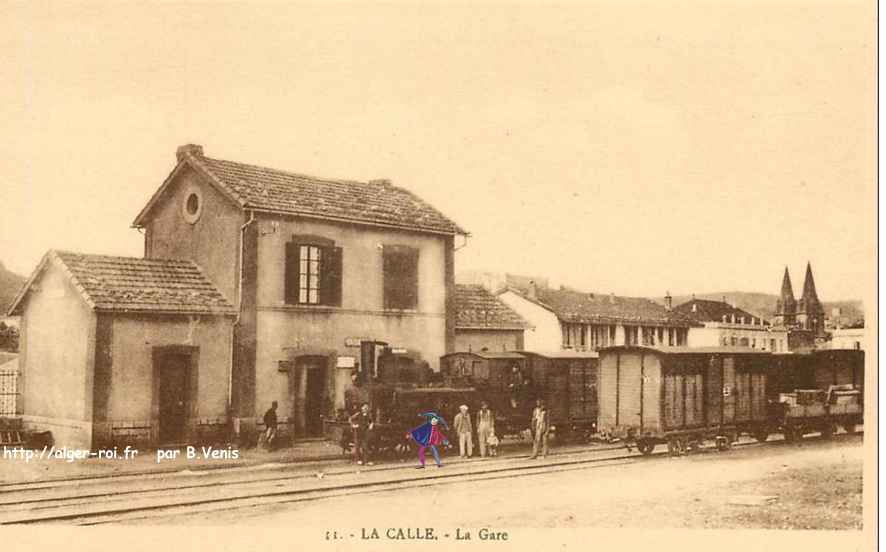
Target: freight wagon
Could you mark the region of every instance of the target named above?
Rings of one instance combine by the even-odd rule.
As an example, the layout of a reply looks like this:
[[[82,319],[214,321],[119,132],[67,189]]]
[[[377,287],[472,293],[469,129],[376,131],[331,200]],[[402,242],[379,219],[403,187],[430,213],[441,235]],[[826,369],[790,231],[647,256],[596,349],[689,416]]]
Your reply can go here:
[[[481,398],[489,403],[496,416],[496,431],[501,435],[514,435],[522,433],[529,428],[532,412],[538,399],[544,400],[549,410],[552,423],[562,438],[591,434],[595,431],[597,412],[597,375],[598,355],[594,352],[561,351],[549,352],[522,352],[458,352],[441,357],[441,367],[446,385],[453,387],[462,386],[476,388]]]
[[[587,436],[595,432],[598,412],[597,385],[599,356],[597,352],[557,351],[555,352],[523,352],[527,360],[527,369],[539,392],[537,397],[544,399],[551,414],[552,422],[564,438],[568,436],[576,437],[575,432]]]
[[[598,386],[599,418],[598,427],[605,435],[622,439],[649,455],[657,444],[667,443],[670,453],[684,453],[687,449],[699,447],[705,440],[713,440],[721,450],[727,448],[744,432],[760,440],[768,438],[767,371],[772,357],[770,353],[752,349],[732,347],[691,348],[683,347],[655,348],[632,346],[619,346],[601,349]]]

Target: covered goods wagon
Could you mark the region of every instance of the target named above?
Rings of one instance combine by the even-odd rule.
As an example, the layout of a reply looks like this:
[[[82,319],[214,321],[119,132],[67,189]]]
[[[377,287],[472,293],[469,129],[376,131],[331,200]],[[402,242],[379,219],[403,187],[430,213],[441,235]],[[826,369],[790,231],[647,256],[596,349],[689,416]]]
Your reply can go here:
[[[595,352],[563,351],[554,352],[523,352],[527,359],[527,370],[538,391],[538,397],[545,400],[554,423],[567,431],[578,430],[594,431],[598,413],[597,386],[599,355]]]
[[[749,433],[762,440],[768,436],[766,387],[768,365],[771,361],[771,353],[752,349],[735,347],[690,348],[684,347],[653,348],[629,346],[601,349],[598,388],[599,411],[598,427],[603,433],[634,443],[643,454],[651,453],[656,444],[667,443],[671,452],[682,452],[712,438],[723,449],[735,441],[740,433]]]

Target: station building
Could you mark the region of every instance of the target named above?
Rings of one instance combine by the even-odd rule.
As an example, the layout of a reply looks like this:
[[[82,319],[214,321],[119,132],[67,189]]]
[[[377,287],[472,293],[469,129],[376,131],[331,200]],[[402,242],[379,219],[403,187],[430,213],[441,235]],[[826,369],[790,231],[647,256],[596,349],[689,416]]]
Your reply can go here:
[[[412,192],[383,180],[364,182],[318,178],[205,156],[201,145],[187,145],[177,148],[174,167],[132,223],[144,234],[144,258],[117,258],[49,252],[14,305],[11,314],[22,314],[22,380],[25,391],[20,409],[34,429],[51,429],[59,444],[92,444],[129,438],[152,445],[211,439],[212,434],[228,431],[244,442],[253,442],[264,411],[277,400],[281,434],[293,438],[322,436],[322,420],[344,406],[345,389],[354,372],[369,381],[386,365],[420,364],[437,371],[440,357],[455,350],[454,248],[456,239],[468,233]],[[182,388],[185,395],[163,398],[171,388]]]

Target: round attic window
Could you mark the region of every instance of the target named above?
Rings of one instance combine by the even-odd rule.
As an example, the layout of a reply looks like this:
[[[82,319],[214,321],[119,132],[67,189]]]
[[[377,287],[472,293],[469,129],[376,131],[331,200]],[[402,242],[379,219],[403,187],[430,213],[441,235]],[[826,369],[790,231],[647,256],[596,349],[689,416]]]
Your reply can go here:
[[[189,189],[184,196],[184,201],[182,207],[182,214],[186,221],[193,224],[198,220],[202,212],[202,205],[203,207],[202,197],[198,189]]]

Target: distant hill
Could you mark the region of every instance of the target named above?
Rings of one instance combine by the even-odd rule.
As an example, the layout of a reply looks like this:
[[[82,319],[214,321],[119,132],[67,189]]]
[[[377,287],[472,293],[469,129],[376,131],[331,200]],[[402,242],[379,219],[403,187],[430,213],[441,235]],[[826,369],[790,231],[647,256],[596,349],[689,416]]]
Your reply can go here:
[[[773,294],[750,292],[720,292],[705,294],[697,294],[695,298],[710,300],[721,300],[725,297],[726,301],[744,310],[768,320],[774,317],[778,296]],[[864,319],[863,302],[856,300],[845,300],[843,301],[827,301],[823,302],[826,317],[833,318],[833,308],[839,308],[841,321],[844,326]],[[691,296],[685,295],[683,296],[673,296],[673,306],[681,304],[690,300]],[[655,297],[655,301],[663,304],[663,298]]]
[[[21,276],[6,269],[2,262],[0,262],[0,318],[4,317],[13,300],[28,278]]]

